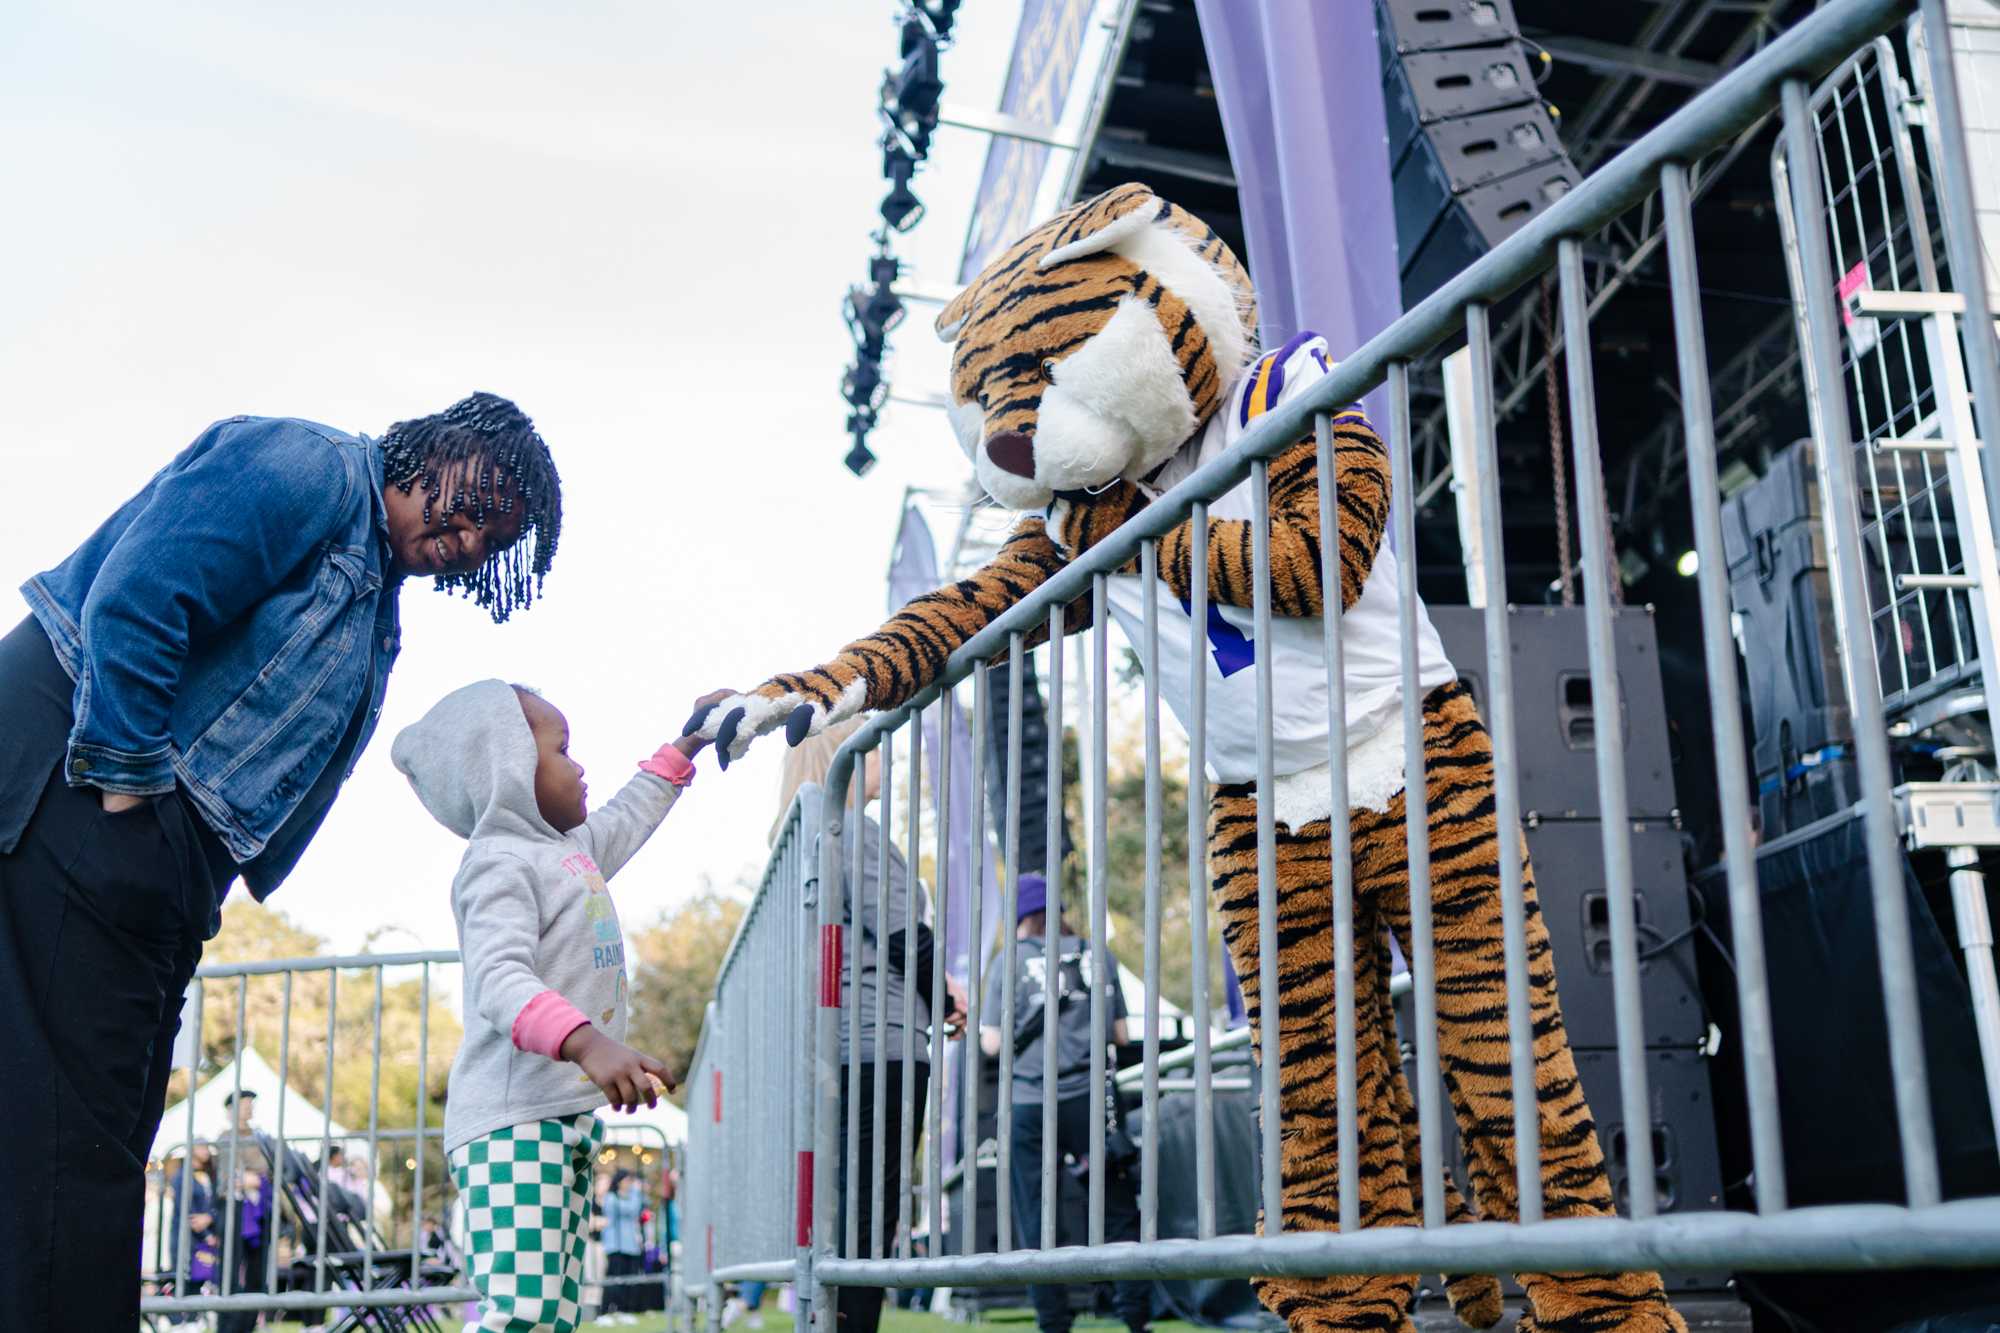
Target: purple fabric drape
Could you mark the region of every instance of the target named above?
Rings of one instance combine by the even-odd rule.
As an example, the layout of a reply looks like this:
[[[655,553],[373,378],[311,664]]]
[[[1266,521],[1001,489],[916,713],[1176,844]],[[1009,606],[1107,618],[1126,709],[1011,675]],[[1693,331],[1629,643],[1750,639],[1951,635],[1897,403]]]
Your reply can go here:
[[[1196,0],[1196,7],[1238,190],[1263,346],[1276,348],[1302,329],[1324,334],[1336,359],[1362,344],[1401,314],[1397,241],[1373,3],[1363,0],[1318,4],[1287,0]],[[1245,1022],[1239,980],[1225,951],[1224,966],[1230,1027]],[[1364,400],[1372,419],[1385,422],[1386,395],[1379,389]]]
[[[1324,334],[1336,359],[1362,344],[1401,314],[1396,232],[1373,5],[1364,0],[1304,5],[1296,0],[1195,0],[1238,189],[1264,347],[1276,347],[1304,328]],[[1383,406],[1378,391],[1367,404],[1379,420]]]
[[[946,868],[939,876],[949,888],[939,932],[949,975],[962,981],[969,976],[972,948],[981,948],[983,963],[990,952],[987,942],[970,939],[969,912],[974,801],[983,795],[972,790],[971,735],[967,718],[962,708],[951,715],[952,743]],[[914,598],[937,588],[941,583],[933,537],[922,515],[913,507],[905,507],[887,587],[891,614]],[[1002,906],[991,854],[982,859],[981,914],[986,940],[992,939]],[[940,763],[937,711],[927,713],[923,726],[926,766],[934,810],[937,802]],[[958,1160],[958,1117],[948,1114],[943,1117],[943,1155],[947,1165]],[[944,1107],[956,1107],[955,1060],[945,1065]]]

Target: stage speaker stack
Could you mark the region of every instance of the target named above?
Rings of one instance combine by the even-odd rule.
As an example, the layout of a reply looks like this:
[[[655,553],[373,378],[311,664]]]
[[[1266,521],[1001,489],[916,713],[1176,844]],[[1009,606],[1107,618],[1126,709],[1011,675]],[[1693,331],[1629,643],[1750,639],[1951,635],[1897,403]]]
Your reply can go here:
[[[1905,1201],[1889,1063],[1878,946],[1849,697],[1841,659],[1812,442],[1801,439],[1778,453],[1768,473],[1726,500],[1721,514],[1737,640],[1744,662],[1761,837],[1755,855],[1778,1090],[1778,1117],[1789,1206]],[[1941,857],[1933,850],[1903,856],[1904,886],[1939,1168],[1946,1199],[2000,1193],[2000,1165],[1986,1100],[1970,993],[1949,937]],[[1978,1310],[1982,1328],[2000,1316],[2000,1277],[1989,1271],[1880,1274],[1766,1272],[1741,1276],[1746,1297],[1782,1312],[1792,1327],[1884,1328]],[[1886,601],[1884,570],[1922,569],[1924,546],[1956,547],[1955,529],[1929,527],[1915,511],[1863,543],[1870,605]],[[1723,1155],[1730,1179],[1746,1180],[1751,1168],[1746,1094],[1738,1061],[1730,1060],[1714,1080]],[[1881,615],[1859,641],[1873,647],[1884,679],[1896,679],[1899,652],[1915,661],[1929,635],[1948,642],[1949,599],[1935,598],[1932,624],[1908,631],[1900,644]],[[1732,962],[1723,954],[1708,992],[1726,1050],[1740,1047]],[[1892,781],[1935,774],[1934,741],[1891,731]],[[1694,877],[1722,949],[1732,950],[1725,869],[1718,864]],[[1955,687],[1968,667],[1936,673],[1933,694]],[[1876,483],[1887,494],[1898,478],[1884,465]]]
[[[1630,1202],[1626,1146],[1635,1132],[1652,1136],[1658,1204],[1663,1213],[1719,1210],[1723,1188],[1707,1057],[1708,1020],[1695,962],[1696,904],[1689,892],[1673,782],[1655,628],[1650,608],[1625,608],[1614,612],[1614,645],[1623,698],[1607,708],[1592,697],[1584,608],[1516,607],[1508,610],[1521,810],[1542,914],[1551,936],[1564,1020],[1622,1210]],[[1603,853],[1603,812],[1596,772],[1595,738],[1610,724],[1623,728],[1651,1120],[1642,1128],[1624,1124],[1617,1063],[1609,917]],[[1488,716],[1483,610],[1435,605],[1428,610],[1449,658]],[[1723,1285],[1720,1274],[1678,1274],[1667,1277],[1673,1290],[1711,1290]],[[1408,1022],[1407,996],[1398,1016]]]
[[[1800,440],[1778,454],[1770,471],[1723,503],[1723,536],[1739,650],[1744,654],[1752,725],[1751,750],[1757,785],[1759,828],[1768,840],[1850,808],[1859,798],[1849,705],[1836,636],[1831,582],[1823,535],[1820,497],[1809,440]]]
[[[1405,309],[1411,307],[1572,189],[1581,180],[1559,142],[1555,117],[1538,96],[1536,72],[1545,58],[1524,45],[1509,0],[1377,0],[1377,24]]]

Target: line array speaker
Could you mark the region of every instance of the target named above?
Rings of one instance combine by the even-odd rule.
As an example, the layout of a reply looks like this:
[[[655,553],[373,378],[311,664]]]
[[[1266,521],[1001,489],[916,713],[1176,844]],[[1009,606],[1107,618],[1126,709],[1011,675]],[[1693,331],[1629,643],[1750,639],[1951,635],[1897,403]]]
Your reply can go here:
[[[1521,39],[1509,0],[1377,0],[1377,16],[1404,305],[1411,307],[1573,188],[1581,179],[1559,142],[1554,114],[1537,96],[1533,59]]]

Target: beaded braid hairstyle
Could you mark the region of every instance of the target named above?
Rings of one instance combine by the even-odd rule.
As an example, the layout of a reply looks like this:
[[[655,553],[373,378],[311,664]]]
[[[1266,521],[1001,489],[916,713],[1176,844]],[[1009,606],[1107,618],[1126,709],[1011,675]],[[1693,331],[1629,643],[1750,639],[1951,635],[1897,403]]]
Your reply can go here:
[[[547,446],[528,417],[510,400],[479,391],[435,415],[394,423],[382,440],[386,483],[407,494],[420,485],[425,495],[424,522],[430,524],[440,503],[446,516],[463,512],[482,530],[489,514],[511,514],[520,507],[520,537],[468,573],[437,576],[438,590],[459,593],[489,611],[496,623],[506,622],[512,611],[532,604],[552,563],[560,536],[562,509],[560,480]],[[447,476],[454,478],[454,492],[447,498],[442,490]]]

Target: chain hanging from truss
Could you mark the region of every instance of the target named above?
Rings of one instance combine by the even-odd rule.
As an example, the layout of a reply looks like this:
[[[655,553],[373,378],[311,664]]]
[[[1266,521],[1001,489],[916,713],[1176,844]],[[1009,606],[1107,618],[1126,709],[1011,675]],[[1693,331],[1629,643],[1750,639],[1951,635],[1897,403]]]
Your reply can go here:
[[[1552,278],[1545,276],[1540,286],[1540,323],[1545,345],[1544,372],[1550,440],[1561,603],[1567,608],[1576,605],[1575,583],[1578,566],[1572,546],[1567,463],[1561,401],[1556,364],[1558,348],[1552,312]],[[1623,576],[1617,559],[1615,533],[1607,506],[1599,506],[1604,515],[1607,582],[1613,606],[1623,606]]]
[[[1562,605],[1569,608],[1575,605],[1575,594],[1563,422],[1556,369],[1556,347],[1551,298],[1552,282],[1545,275],[1540,285],[1540,320],[1547,353],[1544,360],[1560,592]]]

